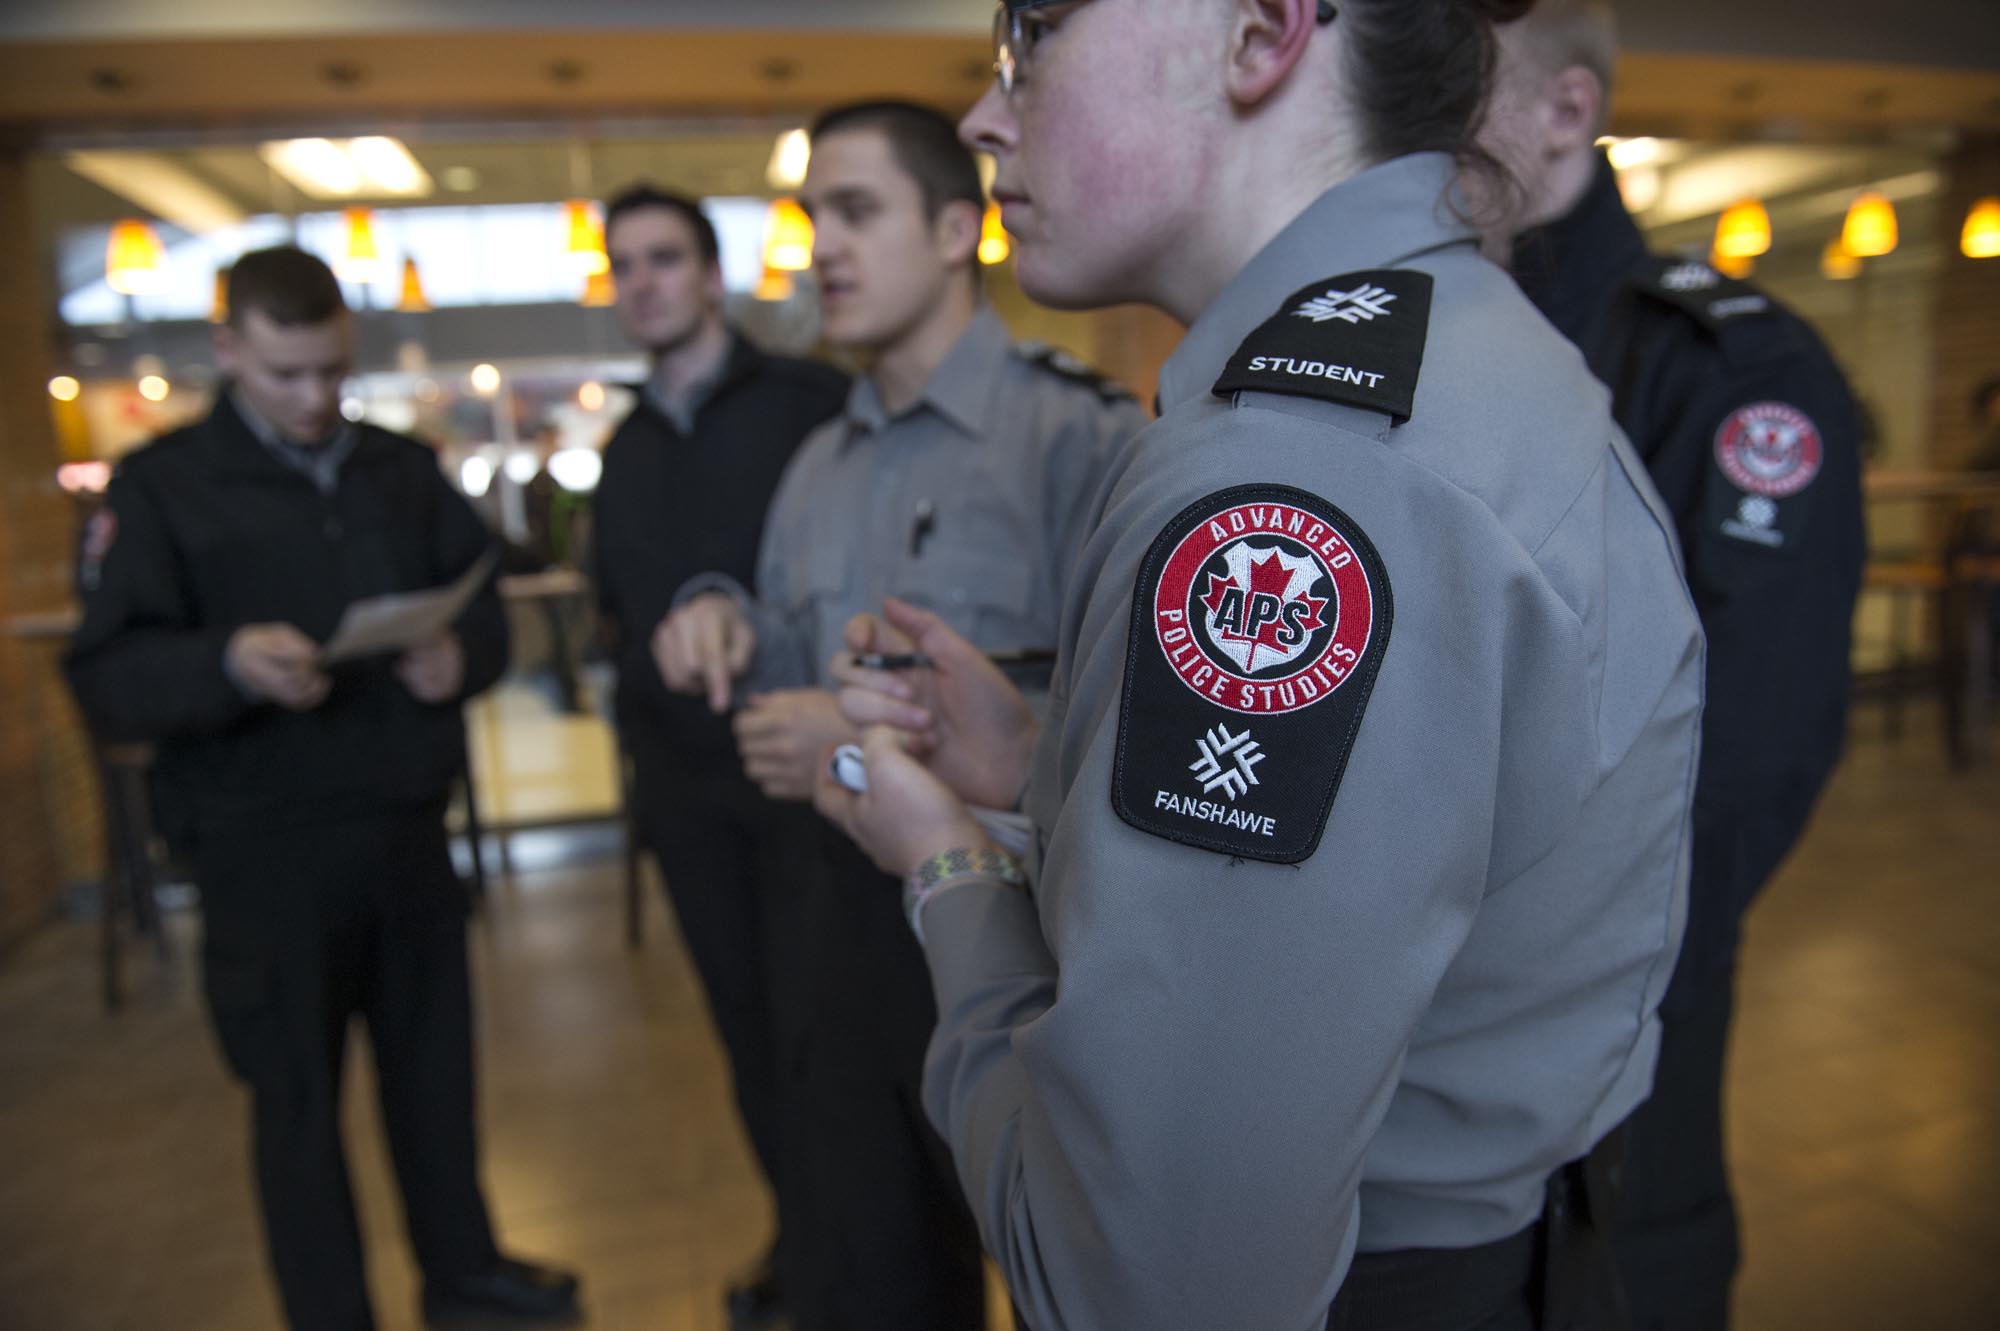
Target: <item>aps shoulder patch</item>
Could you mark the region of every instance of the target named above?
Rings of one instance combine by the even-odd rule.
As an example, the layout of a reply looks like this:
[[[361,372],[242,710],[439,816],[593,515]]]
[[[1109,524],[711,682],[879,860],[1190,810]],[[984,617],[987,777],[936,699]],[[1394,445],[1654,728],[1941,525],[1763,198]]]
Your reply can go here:
[[[1136,583],[1113,777],[1113,806],[1122,820],[1141,831],[1191,846],[1254,860],[1293,864],[1312,856],[1320,841],[1389,640],[1394,608],[1388,574],[1375,547],[1353,518],[1315,494],[1266,483],[1213,492],[1178,513],[1149,547]]]

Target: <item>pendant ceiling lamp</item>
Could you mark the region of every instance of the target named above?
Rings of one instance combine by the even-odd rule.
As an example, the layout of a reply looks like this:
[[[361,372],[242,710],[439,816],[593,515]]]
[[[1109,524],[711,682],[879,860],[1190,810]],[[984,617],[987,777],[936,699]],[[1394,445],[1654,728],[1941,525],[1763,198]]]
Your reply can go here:
[[[1892,252],[1898,244],[1898,226],[1894,208],[1887,198],[1875,191],[1865,191],[1850,206],[1842,229],[1841,242],[1849,253],[1862,258],[1878,257]]]

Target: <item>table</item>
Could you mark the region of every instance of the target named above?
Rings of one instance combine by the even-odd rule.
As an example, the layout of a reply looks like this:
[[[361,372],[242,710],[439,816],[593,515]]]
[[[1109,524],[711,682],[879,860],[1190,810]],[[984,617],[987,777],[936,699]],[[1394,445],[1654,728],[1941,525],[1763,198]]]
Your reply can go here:
[[[1863,475],[1863,493],[1872,513],[1888,505],[1915,505],[1923,509],[1923,543],[1911,557],[1895,560],[1871,559],[1866,571],[1867,586],[1881,591],[1913,591],[1934,599],[1937,634],[1935,679],[1944,707],[1944,742],[1953,766],[1966,766],[1985,739],[1990,701],[1991,625],[1985,601],[2000,587],[2000,473],[1871,469]]]

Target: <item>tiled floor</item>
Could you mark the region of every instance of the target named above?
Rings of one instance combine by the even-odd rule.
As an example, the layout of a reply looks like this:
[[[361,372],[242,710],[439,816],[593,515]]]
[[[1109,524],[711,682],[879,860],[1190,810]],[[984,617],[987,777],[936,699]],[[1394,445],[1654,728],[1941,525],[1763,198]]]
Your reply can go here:
[[[1969,776],[1948,775],[1925,731],[1889,745],[1864,713],[1855,747],[1808,840],[1752,921],[1743,985],[1733,1110],[1750,1260],[1738,1298],[1742,1331],[1984,1330],[2000,1326],[2000,780],[2000,758]],[[498,886],[476,931],[488,1179],[500,1226],[510,1246],[581,1266],[597,1331],[714,1331],[720,1283],[760,1251],[769,1213],[726,1105],[720,1059],[670,923],[651,901],[647,946],[624,949],[616,858],[548,869],[550,839],[523,838],[514,879]],[[179,917],[169,967],[138,966],[135,1003],[114,1019],[98,1011],[90,925],[57,925],[0,963],[0,1329],[27,1331],[245,1331],[277,1325],[250,1208],[241,1098],[219,1070],[188,982],[192,920]],[[365,1059],[355,1059],[348,1126],[384,1331],[414,1327],[414,1287],[368,1093]]]

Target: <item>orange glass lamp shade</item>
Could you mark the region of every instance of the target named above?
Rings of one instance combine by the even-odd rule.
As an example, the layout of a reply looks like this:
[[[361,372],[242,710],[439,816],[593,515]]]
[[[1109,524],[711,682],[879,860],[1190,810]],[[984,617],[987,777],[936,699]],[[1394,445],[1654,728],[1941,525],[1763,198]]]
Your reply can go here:
[[[1000,207],[995,203],[989,203],[983,217],[981,237],[977,252],[980,263],[990,266],[1005,262],[1011,252],[1010,240],[1002,223]]]
[[[1892,252],[1898,244],[1898,226],[1894,208],[1887,198],[1877,192],[1869,191],[1857,198],[1847,213],[1841,235],[1841,243],[1849,253],[1862,258],[1878,257]]]
[[[152,227],[142,220],[128,219],[116,223],[111,230],[106,253],[106,283],[116,292],[130,296],[154,294],[164,289],[167,280],[166,259],[164,248]]]
[[[773,202],[767,214],[764,239],[764,264],[766,268],[788,273],[806,271],[812,266],[813,224],[803,209],[794,199],[784,198]]]
[[[347,281],[371,283],[381,280],[383,273],[383,263],[376,237],[372,210],[364,208],[345,209],[346,237],[340,258],[333,266],[338,276]]]
[[[585,278],[609,271],[610,263],[605,247],[602,227],[591,204],[584,200],[570,200],[565,204],[566,234],[564,262],[573,273]]]
[[[428,312],[432,307],[425,296],[415,258],[406,257],[403,262],[400,291],[397,306],[398,311],[411,313]]]
[[[578,302],[583,306],[593,308],[609,307],[615,303],[615,286],[607,266],[605,270],[589,274],[585,277],[583,290]]]
[[[1768,210],[1756,199],[1743,199],[1727,208],[1719,219],[1713,246],[1714,253],[1728,259],[1752,259],[1769,251],[1773,239]]]
[[[763,302],[782,302],[790,299],[795,291],[795,280],[790,272],[767,265],[760,280],[752,293],[754,299]]]
[[[1820,257],[1820,270],[1823,277],[1836,281],[1850,280],[1858,277],[1862,269],[1862,260],[1846,250],[1841,241],[1836,237],[1825,246]]]
[[[2000,197],[1990,196],[1975,202],[1966,217],[1961,234],[1961,251],[1966,257],[1978,259],[2000,257]]]

